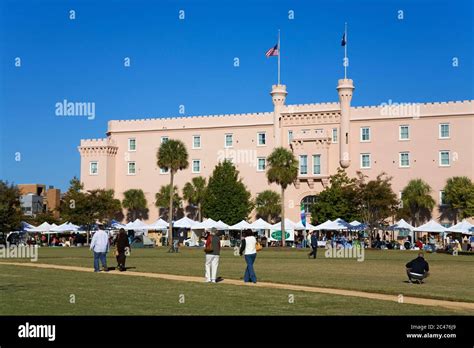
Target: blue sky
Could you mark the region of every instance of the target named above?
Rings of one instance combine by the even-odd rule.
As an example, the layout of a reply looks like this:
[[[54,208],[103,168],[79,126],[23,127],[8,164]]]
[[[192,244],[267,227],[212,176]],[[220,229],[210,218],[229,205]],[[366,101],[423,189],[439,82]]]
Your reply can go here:
[[[473,1],[440,0],[292,1],[265,0],[259,1],[146,1],[142,0],[102,1],[0,0],[0,179],[16,183],[42,183],[65,189],[73,176],[79,176],[80,158],[77,148],[81,138],[105,137],[108,120],[178,115],[179,104],[185,106],[186,115],[272,111],[270,88],[276,81],[276,57],[264,58],[265,51],[277,42],[277,30],[281,29],[281,81],[288,86],[288,104],[337,101],[336,83],[343,75],[341,38],[346,20],[349,27],[348,40],[349,74],[356,86],[352,105],[376,105],[389,100],[400,102],[424,102],[474,99]],[[55,104],[65,99],[75,102],[95,102],[97,115],[93,121],[83,117],[59,117],[55,115]],[[131,67],[124,68],[124,57],[131,57]],[[76,20],[69,20],[69,10],[75,10]],[[179,10],[185,10],[185,20],[178,20]],[[15,67],[15,57],[21,58],[21,67]],[[240,58],[240,67],[234,67],[234,57]],[[454,68],[451,61],[458,57],[459,66]],[[290,10],[294,10],[294,19],[287,18]],[[403,11],[403,20],[397,18],[399,9]]]

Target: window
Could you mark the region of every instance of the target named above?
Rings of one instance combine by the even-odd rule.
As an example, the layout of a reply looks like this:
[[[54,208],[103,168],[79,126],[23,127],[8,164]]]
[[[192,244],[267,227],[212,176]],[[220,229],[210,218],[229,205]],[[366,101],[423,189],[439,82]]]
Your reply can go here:
[[[258,140],[258,144],[259,146],[263,146],[266,145],[266,133],[264,132],[259,132],[257,135]]]
[[[192,172],[195,173],[200,173],[201,169],[201,161],[199,160],[193,160],[192,163]]]
[[[233,134],[225,134],[225,148],[228,148],[233,146]]]
[[[288,132],[288,144],[292,144],[291,143],[293,139],[293,132],[294,131],[290,130]]]
[[[200,135],[194,135],[193,138],[193,144],[192,148],[195,149],[200,149],[201,147],[201,139]]]
[[[98,162],[96,161],[92,161],[94,162],[90,162],[90,172],[89,170],[90,175],[98,175]]]
[[[442,166],[450,166],[450,151],[446,151],[440,151],[439,154],[439,165]]]
[[[400,209],[403,208],[403,192],[401,191],[399,191],[399,207]]]
[[[439,205],[442,206],[446,205],[445,194],[445,192],[443,191],[439,191]]]
[[[307,173],[307,155],[300,155],[299,158],[300,171],[300,175],[306,175]]]
[[[409,126],[407,125],[401,125],[399,128],[399,140],[409,140]]]
[[[312,205],[317,201],[318,197],[319,196],[313,195],[309,195],[311,196],[307,196],[302,199],[300,204],[305,212],[306,213],[310,213]]]
[[[261,172],[266,170],[266,158],[262,157],[259,157],[257,160],[257,171]]]
[[[402,167],[409,167],[410,165],[410,163],[409,152],[401,152],[399,155],[399,166]]]
[[[448,123],[444,123],[439,125],[439,138],[442,139],[446,139],[450,138],[450,126]]]
[[[338,130],[337,128],[333,128],[332,131],[332,141],[333,143],[337,143],[338,141]]]
[[[161,144],[162,144],[169,140],[169,137],[167,136],[162,136],[161,139]]]
[[[136,151],[136,140],[135,138],[132,138],[128,139],[128,151]]]
[[[319,154],[315,155],[313,155],[313,174],[316,175],[320,175],[321,173],[321,155]]]
[[[169,168],[160,168],[160,174],[168,174],[169,172]]]
[[[370,140],[370,127],[361,127],[360,130],[360,141],[363,142],[369,142]]]
[[[363,169],[367,169],[371,168],[371,155],[368,153],[362,153],[360,156],[360,168]]]
[[[128,175],[135,175],[136,173],[136,163],[134,162],[128,162]]]

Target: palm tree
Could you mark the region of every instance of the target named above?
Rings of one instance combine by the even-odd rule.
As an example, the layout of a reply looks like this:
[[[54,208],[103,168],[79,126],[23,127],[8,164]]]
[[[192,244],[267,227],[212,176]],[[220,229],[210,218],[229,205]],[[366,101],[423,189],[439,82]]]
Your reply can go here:
[[[143,190],[139,189],[130,189],[124,192],[124,198],[122,202],[122,206],[127,209],[128,209],[127,214],[127,221],[133,221],[138,218],[144,219],[148,219],[148,214],[147,201],[144,194]]]
[[[257,215],[263,218],[268,221],[272,221],[280,214],[281,210],[281,199],[280,195],[276,192],[271,190],[267,190],[260,192],[257,196],[255,200],[255,204]]]
[[[170,189],[170,185],[165,185],[160,187],[160,191],[155,194],[155,206],[158,208],[164,208],[165,210],[169,210],[169,206],[168,206],[170,198],[171,191]],[[177,213],[177,209],[181,206],[181,198],[178,193],[178,189],[175,185],[173,188],[173,194],[172,198],[173,204],[173,214]],[[168,218],[169,216],[169,212],[167,216]]]
[[[298,175],[298,162],[292,152],[282,147],[277,147],[273,151],[267,159],[268,163],[267,178],[270,183],[277,183],[281,188],[281,219],[282,241],[282,245],[285,246],[285,204],[284,193],[286,188],[295,181]]]
[[[188,161],[188,153],[186,147],[182,141],[171,139],[170,140],[163,142],[157,152],[157,165],[162,168],[169,170],[170,176],[170,187],[174,187],[174,176],[178,170],[182,170],[187,168],[189,164]],[[173,237],[172,233],[173,211],[173,195],[170,194],[169,201],[169,235],[168,242],[171,246]]]
[[[409,211],[412,221],[413,226],[417,226],[423,221],[427,219],[431,216],[431,212],[434,206],[435,206],[435,202],[433,198],[430,194],[431,188],[428,184],[421,179],[412,179],[402,191],[402,197],[403,207]]]
[[[189,204],[197,205],[198,209],[198,220],[201,221],[202,219],[202,203],[204,199],[206,191],[206,179],[200,176],[192,178],[191,182],[186,183],[183,189],[183,198],[187,200]]]

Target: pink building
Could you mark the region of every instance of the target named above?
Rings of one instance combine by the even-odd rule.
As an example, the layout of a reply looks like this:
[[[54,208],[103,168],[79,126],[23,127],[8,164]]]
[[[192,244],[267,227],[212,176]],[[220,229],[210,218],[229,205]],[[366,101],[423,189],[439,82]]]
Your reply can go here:
[[[338,80],[337,90],[340,102],[312,104],[286,105],[286,85],[274,85],[271,92],[274,111],[260,113],[126,120],[113,120],[108,123],[107,138],[82,140],[78,148],[81,155],[81,178],[86,190],[97,188],[114,189],[117,198],[122,199],[124,191],[137,187],[144,191],[149,205],[149,221],[158,219],[158,210],[155,206],[155,194],[161,186],[169,184],[169,174],[156,166],[156,153],[162,141],[170,138],[182,140],[188,148],[190,164],[189,168],[176,174],[175,182],[180,189],[195,176],[209,177],[218,161],[232,159],[253,196],[268,188],[280,192],[279,186],[268,184],[265,173],[266,158],[276,146],[284,146],[292,149],[301,164],[297,182],[286,191],[287,217],[298,222],[301,201],[311,204],[312,199],[328,184],[328,178],[340,167],[346,168],[351,177],[359,170],[374,179],[382,171],[393,177],[392,186],[398,195],[411,178],[421,178],[430,184],[435,201],[442,206],[442,190],[448,177],[467,176],[473,179],[474,167],[474,100],[419,104],[397,104],[390,101],[378,106],[350,107],[354,87],[352,79]],[[438,207],[433,210],[433,217],[439,220],[440,214]]]

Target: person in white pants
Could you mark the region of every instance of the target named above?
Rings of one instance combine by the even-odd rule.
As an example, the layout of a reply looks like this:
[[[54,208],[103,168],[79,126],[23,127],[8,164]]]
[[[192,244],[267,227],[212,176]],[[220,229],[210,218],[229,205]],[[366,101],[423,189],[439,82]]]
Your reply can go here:
[[[207,239],[205,249],[206,254],[205,269],[205,273],[206,281],[215,283],[217,278],[217,273],[219,264],[220,252],[220,239],[217,235],[217,229],[212,229],[210,234]]]

